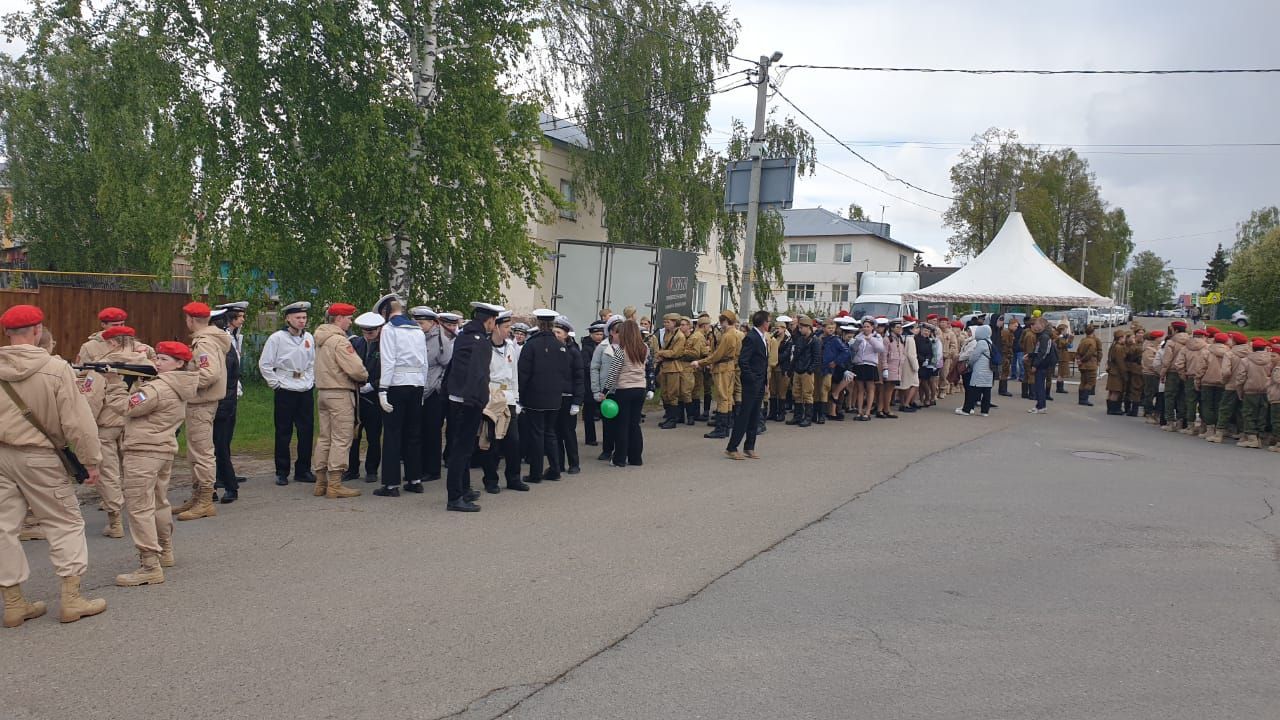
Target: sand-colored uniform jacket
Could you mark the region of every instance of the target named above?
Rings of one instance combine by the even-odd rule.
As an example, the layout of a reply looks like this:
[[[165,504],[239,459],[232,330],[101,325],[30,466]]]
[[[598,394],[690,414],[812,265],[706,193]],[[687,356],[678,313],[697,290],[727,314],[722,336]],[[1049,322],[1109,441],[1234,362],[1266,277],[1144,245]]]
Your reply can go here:
[[[1272,369],[1271,353],[1265,350],[1251,352],[1237,363],[1235,369],[1236,384],[1245,395],[1267,393]]]
[[[314,334],[316,345],[315,374],[315,387],[321,390],[341,390],[356,391],[368,378],[368,373],[361,359],[345,334],[336,324],[323,324],[317,328]]]
[[[1097,338],[1091,335],[1087,335],[1080,342],[1077,348],[1076,355],[1077,364],[1080,369],[1089,370],[1097,370],[1101,357],[1101,345]]]
[[[32,345],[0,346],[0,379],[8,382],[32,413],[35,418],[60,446],[69,444],[85,466],[97,466],[101,460],[101,451],[96,423],[88,404],[81,395],[74,372],[66,361]],[[7,394],[0,393],[0,444],[11,446],[56,449],[50,441],[27,421]]]
[[[197,395],[198,371],[178,370],[160,374],[155,378],[139,384],[120,402],[112,403],[111,408],[125,418],[124,440],[123,445],[125,452],[170,457],[178,451],[176,429],[184,422],[187,404]]]
[[[661,360],[660,373],[664,375],[683,372],[687,369],[687,364],[684,360],[685,350],[687,339],[679,330],[671,330],[665,334],[664,341],[656,356]]]
[[[187,401],[191,404],[215,403],[221,401],[226,395],[227,374],[226,369],[226,355],[232,345],[232,337],[216,326],[207,326],[196,331],[193,335],[191,345],[193,359],[192,363],[198,376],[198,390],[195,397]]]
[[[699,364],[710,366],[712,373],[716,375],[727,373],[738,373],[738,358],[742,348],[743,333],[733,326],[724,331],[714,351]]]

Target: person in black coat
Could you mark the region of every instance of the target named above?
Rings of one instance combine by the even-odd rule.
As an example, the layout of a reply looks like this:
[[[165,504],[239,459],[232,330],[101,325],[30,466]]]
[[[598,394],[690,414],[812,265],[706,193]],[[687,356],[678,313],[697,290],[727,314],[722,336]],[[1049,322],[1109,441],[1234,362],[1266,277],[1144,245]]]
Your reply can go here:
[[[738,361],[742,393],[741,412],[736,416],[725,454],[732,459],[739,460],[746,458],[758,459],[755,449],[762,403],[767,379],[768,365],[768,349],[766,335],[769,331],[770,315],[768,311],[760,310],[751,315],[751,328],[744,335]],[[745,436],[744,453],[739,453],[738,446]]]
[[[349,454],[348,470],[343,481],[355,481],[359,476],[361,434],[368,443],[365,458],[365,482],[372,483],[379,479],[378,471],[381,464],[381,444],[383,413],[376,397],[381,374],[380,333],[386,319],[376,313],[368,312],[357,317],[354,322],[360,333],[349,340],[368,373],[368,382],[357,391],[356,422]]]
[[[557,421],[565,392],[572,391],[572,369],[568,349],[554,334],[554,321],[558,314],[554,310],[538,309],[533,313],[537,321],[537,332],[530,335],[521,349],[518,367],[521,415],[527,417],[529,475],[523,480],[528,483],[540,483],[543,479],[544,458],[551,462],[546,475],[550,479],[559,479],[559,443],[557,435]]]
[[[216,481],[224,490],[220,503],[229,504],[238,500],[239,479],[235,472],[231,457],[231,445],[237,414],[240,379],[240,352],[235,335],[229,328],[233,320],[242,315],[242,309],[222,307],[219,315],[210,321],[231,335],[233,340],[226,354],[226,391],[215,412],[213,431]]]
[[[446,391],[451,409],[447,431],[449,435],[449,449],[447,461],[447,511],[476,512],[481,508],[473,502],[480,494],[470,488],[470,468],[474,442],[481,425],[484,410],[490,399],[489,376],[492,351],[489,337],[503,308],[489,303],[472,302],[472,319],[460,329],[455,340],[452,358],[446,380]]]
[[[563,316],[559,316],[554,322],[553,332],[567,348],[570,360],[571,382],[568,391],[562,396],[560,412],[557,421],[558,452],[559,466],[569,474],[579,474],[580,464],[576,429],[577,417],[581,410],[584,397],[589,396],[585,391],[588,380],[586,370],[590,359],[584,360],[584,354],[569,335],[572,330],[571,322]]]

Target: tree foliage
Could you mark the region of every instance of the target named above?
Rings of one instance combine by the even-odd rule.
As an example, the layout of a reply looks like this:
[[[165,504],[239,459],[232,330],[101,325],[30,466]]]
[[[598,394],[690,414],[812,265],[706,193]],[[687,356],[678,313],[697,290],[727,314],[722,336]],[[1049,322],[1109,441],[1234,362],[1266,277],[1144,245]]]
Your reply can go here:
[[[1173,299],[1176,277],[1174,271],[1170,269],[1167,262],[1151,251],[1147,250],[1138,253],[1134,258],[1130,274],[1129,286],[1132,300],[1132,308],[1146,310],[1157,309],[1171,303]]]
[[[1214,254],[1210,259],[1202,285],[1202,290],[1207,293],[1221,290],[1228,275],[1230,264],[1227,253],[1220,242]]]
[[[855,202],[851,202],[847,210],[847,219],[857,221],[868,221],[869,219],[866,215],[864,209]]]
[[[1015,204],[1044,253],[1073,277],[1080,278],[1082,259],[1084,263],[1083,283],[1101,294],[1111,295],[1116,271],[1125,266],[1132,251],[1132,233],[1123,210],[1107,205],[1088,163],[1069,147],[1049,152],[1018,143],[1016,132],[993,128],[974,138],[974,145],[962,152],[960,161],[950,170],[955,200],[944,214],[944,224],[954,231],[949,243],[952,256],[976,256],[990,243]]]
[[[723,207],[726,162],[749,159],[751,133],[740,120],[734,119],[730,139],[723,156],[713,155],[708,157],[704,165],[704,181],[717,201],[715,227],[719,242],[718,249],[726,263],[728,283],[733,297],[738,297],[741,280],[740,260],[746,227],[745,213],[729,213]],[[762,211],[758,218],[754,258],[755,274],[752,288],[756,308],[772,306],[772,289],[782,284],[782,269],[784,248],[784,229],[781,214],[775,211]],[[797,157],[797,173],[801,176],[814,174],[816,166],[816,149],[813,136],[790,117],[778,122],[771,111],[766,120],[764,140],[764,157]]]
[[[546,36],[561,83],[581,101],[570,106],[590,144],[590,151],[576,155],[578,181],[592,190],[608,210],[610,241],[688,250],[705,250],[721,200],[705,182],[712,156],[705,146],[710,98],[721,81],[726,87],[745,84],[745,72],[724,78],[739,26],[727,16],[727,8],[707,1],[691,5],[683,0],[553,0],[547,6]]]
[[[1265,328],[1280,328],[1280,271],[1280,225],[1272,228],[1259,238],[1251,239],[1242,250],[1237,246],[1225,283],[1225,293],[1239,302],[1250,315],[1250,322],[1255,326]]]
[[[1233,253],[1244,251],[1257,242],[1263,239],[1273,228],[1280,227],[1280,208],[1273,205],[1253,210],[1247,220],[1237,223],[1236,232],[1236,241],[1233,247]]]

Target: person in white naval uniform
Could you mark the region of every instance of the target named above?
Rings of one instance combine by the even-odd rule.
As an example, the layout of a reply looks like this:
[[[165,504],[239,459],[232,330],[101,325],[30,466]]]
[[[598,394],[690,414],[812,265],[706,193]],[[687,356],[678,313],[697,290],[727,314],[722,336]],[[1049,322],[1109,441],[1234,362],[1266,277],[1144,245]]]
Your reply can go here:
[[[282,311],[285,321],[285,328],[274,333],[268,339],[259,358],[259,371],[274,394],[275,458],[276,484],[283,486],[289,483],[291,437],[295,429],[297,434],[297,460],[294,464],[294,479],[298,482],[315,482],[315,477],[311,470],[311,461],[314,431],[314,384],[315,340],[306,328],[310,303],[303,301],[285,306]]]
[[[383,497],[399,497],[403,479],[405,492],[423,493],[420,444],[421,437],[422,396],[428,375],[428,361],[425,335],[419,325],[404,314],[403,301],[393,293],[380,298],[373,311],[388,318],[380,337],[380,373],[378,391],[378,402],[384,412],[381,486],[373,491],[373,495]]]

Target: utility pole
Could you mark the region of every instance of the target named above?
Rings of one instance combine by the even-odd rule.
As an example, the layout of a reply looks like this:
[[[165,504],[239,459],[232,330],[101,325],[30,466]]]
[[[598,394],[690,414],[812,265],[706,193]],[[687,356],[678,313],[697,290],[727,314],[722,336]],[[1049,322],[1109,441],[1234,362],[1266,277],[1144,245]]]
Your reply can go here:
[[[1112,286],[1112,293],[1113,305],[1119,305],[1120,303],[1117,298],[1117,280],[1115,274],[1115,266],[1119,251],[1115,251],[1113,254],[1113,259],[1111,272]]]
[[[1079,283],[1084,284],[1086,259],[1087,245],[1087,238],[1082,238],[1082,252]]]
[[[739,306],[739,318],[748,321],[752,305],[752,287],[755,273],[754,262],[760,199],[767,96],[769,83],[769,67],[780,60],[783,53],[775,51],[771,56],[760,56],[758,68],[757,101],[754,127],[750,145],[751,167],[743,258],[741,268],[741,300]]]

